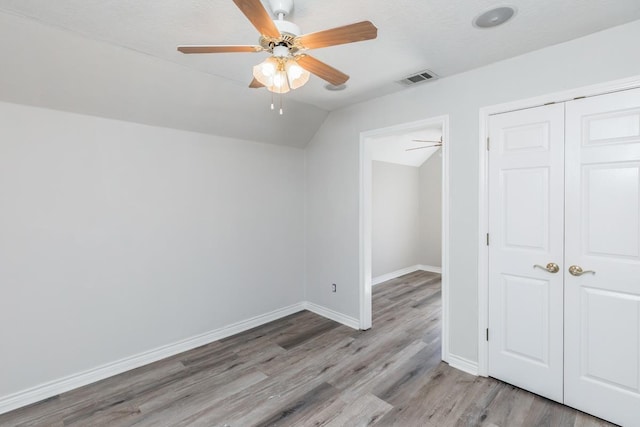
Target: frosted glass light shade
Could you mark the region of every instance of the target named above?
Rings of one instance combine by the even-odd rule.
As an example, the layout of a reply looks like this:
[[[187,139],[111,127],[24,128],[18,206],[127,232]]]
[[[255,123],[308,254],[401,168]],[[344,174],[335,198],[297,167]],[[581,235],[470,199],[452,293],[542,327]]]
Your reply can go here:
[[[310,77],[310,73],[301,67],[294,58],[279,58],[271,56],[261,63],[253,67],[253,76],[270,91],[276,93],[287,93],[292,89],[296,89],[307,83]]]
[[[282,70],[277,72],[273,77],[271,84],[266,86],[268,90],[272,92],[281,94],[286,93],[290,91],[290,87],[286,72],[286,71]]]
[[[257,80],[262,84],[267,87],[272,85],[274,77],[279,67],[279,63],[274,57],[270,57],[261,63],[253,67],[253,77]]]
[[[299,65],[295,59],[289,59],[285,65],[285,69],[287,74],[289,86],[293,89],[297,89],[307,83],[310,77],[310,73],[304,69]]]

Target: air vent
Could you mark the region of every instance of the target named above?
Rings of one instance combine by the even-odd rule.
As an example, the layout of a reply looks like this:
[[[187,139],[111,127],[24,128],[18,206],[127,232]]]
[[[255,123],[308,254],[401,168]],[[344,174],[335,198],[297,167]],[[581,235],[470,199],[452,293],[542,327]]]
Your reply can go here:
[[[435,80],[439,77],[436,74],[428,70],[422,71],[404,78],[397,83],[399,83],[408,86],[430,81]]]

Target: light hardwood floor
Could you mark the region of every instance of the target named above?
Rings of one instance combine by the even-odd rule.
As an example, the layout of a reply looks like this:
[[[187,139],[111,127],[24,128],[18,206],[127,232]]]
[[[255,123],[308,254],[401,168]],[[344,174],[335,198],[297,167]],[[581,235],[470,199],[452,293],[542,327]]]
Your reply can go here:
[[[572,426],[579,427],[612,425],[493,379],[475,377],[452,368],[440,361],[440,276],[433,273],[415,272],[374,287],[373,329],[360,332],[308,312],[302,312],[237,335],[0,416],[0,426],[243,426],[475,426]]]

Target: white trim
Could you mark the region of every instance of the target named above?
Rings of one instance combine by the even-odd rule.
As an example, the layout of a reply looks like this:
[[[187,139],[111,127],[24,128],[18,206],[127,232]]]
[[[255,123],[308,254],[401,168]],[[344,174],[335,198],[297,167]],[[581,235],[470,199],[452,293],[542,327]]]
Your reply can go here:
[[[444,115],[428,119],[360,133],[360,168],[359,231],[360,242],[359,247],[359,297],[360,317],[359,321],[360,329],[365,330],[370,328],[372,324],[372,268],[371,264],[372,250],[371,200],[372,160],[370,142],[372,137],[396,134],[420,129],[438,124],[442,125],[444,143],[442,147],[443,164],[442,177],[442,319],[442,360],[448,361],[449,339],[449,226],[449,202],[450,198],[449,187],[450,162],[449,157],[449,115]]]
[[[359,300],[360,330],[367,330],[371,328],[372,324],[372,215],[371,211],[372,201],[372,156],[370,144],[366,144],[366,138],[365,133],[361,133],[360,138],[360,168],[359,225]]]
[[[580,97],[594,96],[636,88],[640,87],[640,76],[632,77],[544,95],[481,108],[479,112],[479,201],[478,272],[478,374],[484,376],[488,376],[488,345],[486,339],[486,329],[488,325],[488,248],[486,244],[486,235],[488,228],[488,159],[486,148],[486,139],[488,135],[488,121],[490,115],[539,106],[553,102],[565,102]]]
[[[157,361],[230,336],[237,334],[301,311],[305,310],[305,303],[298,303],[293,305],[264,314],[186,339],[113,362],[82,372],[65,377],[22,391],[0,398],[0,414],[7,412],[104,379]]]
[[[449,362],[449,315],[450,311],[449,306],[449,282],[450,272],[449,265],[450,255],[449,251],[450,221],[450,154],[449,148],[450,140],[449,117],[448,115],[443,118],[443,140],[442,152],[443,156],[442,161],[442,212],[441,216],[442,220],[442,227],[441,236],[442,241],[441,264],[441,283],[442,325],[441,348],[441,357],[443,361]]]
[[[437,273],[441,274],[442,272],[442,267],[427,265],[422,264],[417,266],[418,268],[418,270],[429,272]]]
[[[401,269],[388,273],[372,278],[372,287],[382,283],[416,271],[424,271],[442,274],[442,268],[434,266],[418,264],[413,266],[412,266]]]
[[[479,125],[480,123],[479,164],[479,175],[478,184],[479,204],[478,219],[479,223],[478,256],[478,348],[478,373],[482,376],[488,376],[488,346],[486,340],[486,328],[488,328],[488,247],[486,243],[486,235],[489,229],[488,224],[488,154],[486,148],[488,133],[488,120],[489,116],[483,107],[479,112],[480,116]]]
[[[449,365],[454,368],[465,372],[478,377],[478,365],[477,363],[462,357],[453,354],[449,354]]]
[[[342,314],[328,308],[309,302],[304,302],[303,305],[304,309],[329,319],[343,324],[356,330],[360,329],[360,323],[358,319]]]
[[[375,286],[379,284],[396,278],[419,270],[422,270],[419,265],[412,266],[401,269],[388,273],[372,278],[372,286]]]

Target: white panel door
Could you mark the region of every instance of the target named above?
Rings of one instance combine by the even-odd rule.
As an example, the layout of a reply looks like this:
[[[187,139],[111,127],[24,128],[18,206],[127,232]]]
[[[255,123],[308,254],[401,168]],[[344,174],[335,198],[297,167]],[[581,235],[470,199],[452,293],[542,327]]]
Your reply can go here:
[[[565,230],[566,234],[565,255],[565,404],[625,426],[640,426],[640,89],[567,102],[566,107],[566,160]],[[571,265],[587,271],[581,275],[572,275],[567,271]]]
[[[489,231],[490,235],[489,260],[489,375],[554,400],[561,402],[563,395],[563,285],[562,272],[546,271],[545,267],[552,262],[563,269],[563,200],[564,105],[549,105],[490,117],[489,128],[491,146],[489,153]]]

